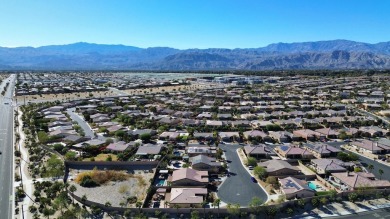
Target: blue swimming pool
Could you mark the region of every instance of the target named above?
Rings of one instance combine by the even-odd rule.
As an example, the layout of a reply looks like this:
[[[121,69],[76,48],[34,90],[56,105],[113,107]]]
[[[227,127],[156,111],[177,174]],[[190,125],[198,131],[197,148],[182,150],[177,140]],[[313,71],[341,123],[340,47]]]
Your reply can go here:
[[[308,184],[309,188],[314,189],[312,190],[316,190],[317,187],[316,184],[312,183],[314,182],[309,182]]]
[[[157,179],[156,182],[156,186],[164,186],[165,185],[165,181],[167,180],[163,179]]]

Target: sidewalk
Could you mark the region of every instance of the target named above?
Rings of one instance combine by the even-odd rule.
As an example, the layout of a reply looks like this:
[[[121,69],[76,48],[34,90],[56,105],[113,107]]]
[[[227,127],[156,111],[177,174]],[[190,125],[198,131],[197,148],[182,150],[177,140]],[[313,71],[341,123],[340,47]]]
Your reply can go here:
[[[19,125],[18,128],[18,132],[20,136],[20,139],[18,144],[21,154],[21,160],[20,167],[22,171],[21,178],[22,178],[23,186],[25,192],[29,197],[33,197],[33,193],[34,191],[32,178],[28,172],[27,162],[29,161],[27,148],[26,150],[25,145],[25,135],[23,131],[23,123],[21,117],[22,117],[22,113],[20,109],[18,109],[18,121]],[[32,201],[27,197],[25,197],[23,201],[24,202],[19,203],[19,206],[23,205],[23,209],[24,211],[19,213],[18,218],[31,218],[32,216],[28,209],[28,208],[32,203]],[[14,186],[15,188],[21,185],[21,182],[15,182]]]

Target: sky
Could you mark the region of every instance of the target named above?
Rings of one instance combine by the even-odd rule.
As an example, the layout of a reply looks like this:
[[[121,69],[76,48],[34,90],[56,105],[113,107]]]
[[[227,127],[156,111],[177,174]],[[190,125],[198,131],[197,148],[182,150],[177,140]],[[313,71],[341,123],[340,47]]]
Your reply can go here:
[[[284,43],[326,40],[343,39],[372,43],[390,41],[390,1],[385,0],[234,0],[79,0],[0,0],[0,46],[7,47],[55,45],[69,44],[77,42],[85,42],[103,44],[120,44],[134,46],[143,48],[161,46],[181,49],[194,48],[251,48],[262,47],[272,43],[285,42]]]

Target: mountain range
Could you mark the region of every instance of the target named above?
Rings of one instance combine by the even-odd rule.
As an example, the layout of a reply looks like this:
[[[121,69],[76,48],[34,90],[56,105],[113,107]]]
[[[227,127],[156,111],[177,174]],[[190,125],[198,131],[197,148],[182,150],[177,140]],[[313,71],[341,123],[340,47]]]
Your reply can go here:
[[[182,50],[165,47],[139,48],[131,46],[94,44],[81,42],[67,45],[59,45],[36,47],[20,47],[14,48],[0,47],[0,70],[130,70],[276,70],[299,69],[390,69],[390,42],[385,42],[373,44],[344,40],[291,43],[278,43],[258,48],[234,49],[213,48],[209,49],[190,49]]]

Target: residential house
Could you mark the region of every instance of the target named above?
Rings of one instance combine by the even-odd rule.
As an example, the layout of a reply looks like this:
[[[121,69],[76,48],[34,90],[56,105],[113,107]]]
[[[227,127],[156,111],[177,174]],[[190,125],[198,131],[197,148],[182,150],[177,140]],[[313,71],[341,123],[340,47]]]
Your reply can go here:
[[[320,158],[329,157],[336,157],[339,152],[341,152],[341,150],[337,148],[332,146],[325,143],[317,142],[309,142],[304,144],[303,145],[303,146],[310,150],[315,156]]]
[[[319,133],[315,136],[325,136],[326,138],[330,138],[333,139],[337,138],[340,133],[337,131],[333,130],[330,128],[324,128],[320,129],[316,129],[315,132]],[[322,137],[318,137],[320,138]]]
[[[253,139],[261,139],[265,140],[263,139],[269,138],[267,134],[262,131],[256,130],[253,130],[244,132],[243,133],[244,138],[248,140]]]
[[[387,180],[376,180],[374,175],[372,173],[358,172],[352,172],[346,171],[348,172],[336,173],[331,173],[330,179],[336,187],[344,191],[345,190],[355,190],[361,187],[368,188],[381,189],[390,188],[390,182]]]
[[[313,190],[308,186],[307,182],[293,177],[287,177],[283,179],[279,179],[280,187],[280,189],[287,199],[303,198],[312,197],[315,195],[315,190]]]
[[[188,168],[184,168],[177,170],[173,171],[172,175],[170,180],[173,187],[176,186],[194,186],[205,187],[209,182],[208,171],[199,171],[194,169]]]
[[[133,146],[129,143],[127,143],[123,141],[119,141],[119,142],[109,144],[106,149],[109,150],[118,152],[122,152],[131,148]]]
[[[386,135],[388,132],[387,130],[380,128],[376,126],[368,126],[364,127],[361,127],[360,126],[359,131],[361,131],[363,135],[366,135],[370,137],[378,137]]]
[[[252,146],[246,145],[248,146],[244,146],[244,151],[247,156],[253,157],[258,159],[262,159],[269,158],[276,155],[272,150],[265,145],[256,145]]]
[[[349,162],[344,162],[338,159],[312,159],[311,161],[311,165],[315,170],[318,174],[334,173],[339,172],[345,172],[352,168],[354,165],[353,163]]]
[[[162,146],[158,145],[153,145],[147,144],[149,145],[143,145],[138,147],[138,149],[136,153],[136,155],[141,156],[157,155],[161,152],[162,148]]]
[[[193,169],[201,171],[207,171],[215,173],[217,173],[221,170],[222,166],[221,162],[216,162],[216,159],[203,155],[196,155],[198,156],[191,157],[190,160],[192,168]]]
[[[316,139],[316,136],[319,134],[309,129],[301,129],[299,130],[295,130],[294,129],[293,134],[303,139],[312,141]]]
[[[187,148],[187,153],[189,157],[192,157],[200,155],[204,155],[212,157],[215,157],[216,153],[216,149],[208,146],[190,146],[188,147]]]
[[[270,160],[263,162],[257,164],[260,166],[265,167],[267,172],[268,176],[276,176],[281,177],[286,176],[297,175],[301,174],[301,172],[298,168],[293,166],[289,163],[287,161],[279,160]]]
[[[359,139],[361,140],[356,140],[350,143],[350,145],[363,152],[368,152],[374,154],[386,154],[390,152],[390,146],[377,142],[365,139]]]
[[[198,140],[206,140],[208,141],[214,139],[214,134],[210,132],[208,133],[204,133],[196,132],[194,133],[193,134],[194,138]]]
[[[236,140],[239,140],[239,133],[237,132],[219,132],[219,136],[222,141],[232,142]]]
[[[287,143],[292,141],[293,140],[297,140],[293,137],[295,136],[291,133],[286,131],[269,131],[269,136],[277,142],[282,143]]]
[[[172,188],[170,193],[166,194],[169,202],[171,206],[177,206],[181,208],[201,208],[206,196],[207,196],[207,189],[205,188]]]
[[[313,158],[313,154],[307,149],[299,148],[300,147],[286,146],[279,146],[275,148],[275,151],[281,156],[288,159],[309,159]]]

